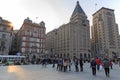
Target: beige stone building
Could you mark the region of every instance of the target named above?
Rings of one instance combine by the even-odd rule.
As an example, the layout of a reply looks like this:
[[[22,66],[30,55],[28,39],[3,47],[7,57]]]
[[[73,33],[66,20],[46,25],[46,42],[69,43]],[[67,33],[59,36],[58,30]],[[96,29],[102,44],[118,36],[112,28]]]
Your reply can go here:
[[[0,55],[8,55],[11,48],[12,35],[13,27],[12,23],[10,21],[6,20],[1,17],[0,18]]]
[[[93,56],[103,57],[105,56],[109,56],[107,57],[112,58],[118,56],[119,52],[119,37],[118,39],[119,34],[118,29],[118,25],[116,23],[115,19],[114,10],[112,9],[102,7],[102,8],[93,14],[93,25],[91,29],[92,29],[92,50],[94,54]]]
[[[88,59],[88,56],[90,59],[90,31],[89,20],[88,22],[87,17],[85,13],[79,4],[78,0],[77,3],[72,15],[70,19],[70,22],[68,24],[64,24],[57,29],[54,30],[48,33],[47,32],[46,43],[47,41],[46,46],[46,48],[49,54],[56,55],[64,57],[70,57],[68,56],[72,57],[75,56],[79,58],[82,57],[85,59]]]
[[[45,36],[46,32],[45,24],[42,20],[42,22],[38,24],[37,23],[33,23],[28,17],[27,19],[25,19],[22,26],[18,32],[17,35],[18,43],[17,41],[18,45],[18,49],[22,54],[23,55],[27,55],[31,56],[35,55],[37,57],[41,56],[44,52],[45,54],[45,44],[46,34]]]

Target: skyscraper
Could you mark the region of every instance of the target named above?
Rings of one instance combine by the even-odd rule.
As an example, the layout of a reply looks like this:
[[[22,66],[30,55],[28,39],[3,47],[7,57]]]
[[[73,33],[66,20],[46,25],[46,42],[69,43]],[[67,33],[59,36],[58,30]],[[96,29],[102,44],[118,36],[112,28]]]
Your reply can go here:
[[[115,19],[114,10],[112,9],[102,7],[102,8],[93,14],[93,19],[92,34],[92,43],[93,47],[92,49],[94,50],[92,50],[94,54],[94,56],[102,57],[107,56],[111,58],[118,56],[119,51],[119,47],[118,43],[119,39],[118,36],[119,34],[118,29],[118,25],[116,23]]]
[[[87,17],[85,13],[81,7],[78,1],[77,2],[77,3],[75,8],[70,19],[70,22],[68,24],[64,24],[57,29],[54,30],[48,33],[47,36],[46,43],[47,41],[47,46],[46,46],[49,53],[54,53],[54,54],[59,56],[62,57],[71,57],[75,56],[79,58],[82,57],[85,59],[90,58],[90,31],[89,20],[88,22]]]

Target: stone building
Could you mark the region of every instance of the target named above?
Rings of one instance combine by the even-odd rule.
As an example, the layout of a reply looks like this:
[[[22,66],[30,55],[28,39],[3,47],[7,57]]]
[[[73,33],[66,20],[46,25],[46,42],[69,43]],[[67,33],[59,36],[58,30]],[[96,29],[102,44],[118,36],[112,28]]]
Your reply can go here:
[[[102,7],[102,8],[93,14],[93,25],[91,29],[92,29],[92,46],[93,44],[92,50],[94,54],[94,56],[102,57],[107,56],[110,58],[113,58],[118,56],[119,52],[119,38],[118,25],[116,23],[115,19],[114,10],[112,9]]]
[[[0,19],[0,55],[8,55],[11,48],[12,35],[13,27],[12,23],[9,21],[4,19],[3,20],[1,16]]]
[[[43,21],[38,24],[37,23],[33,23],[28,17],[27,19],[25,19],[22,26],[18,32],[17,34],[18,40],[17,44],[18,42],[18,49],[22,54],[23,55],[29,56],[33,56],[33,55],[37,57],[40,57],[45,51],[45,45],[46,41],[45,43],[46,35],[45,36],[46,32],[45,23]]]
[[[46,48],[50,55],[52,54],[53,55],[57,55],[61,57],[71,57],[75,56],[79,58],[81,57],[85,59],[91,58],[90,57],[90,31],[89,20],[88,22],[87,17],[85,13],[81,7],[78,1],[77,2],[77,3],[72,15],[70,19],[70,22],[66,24],[64,24],[61,26],[59,28],[47,33],[46,44],[47,45]]]

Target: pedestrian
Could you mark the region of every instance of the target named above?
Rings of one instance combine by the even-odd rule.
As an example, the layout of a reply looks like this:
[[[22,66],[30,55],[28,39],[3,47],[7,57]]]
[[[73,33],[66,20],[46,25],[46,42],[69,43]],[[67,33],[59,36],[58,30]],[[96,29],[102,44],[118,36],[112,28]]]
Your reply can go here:
[[[52,67],[54,68],[55,67],[55,63],[56,61],[54,57],[52,63],[53,64]]]
[[[81,57],[79,61],[80,66],[80,70],[82,73],[83,69],[83,59]]]
[[[111,59],[110,61],[110,65],[111,69],[113,68],[113,64]]]
[[[66,72],[67,70],[67,59],[64,59],[63,62],[63,66],[64,70],[62,71]]]
[[[74,61],[75,65],[75,71],[78,72],[79,71],[78,64],[78,59],[76,57]]]
[[[110,62],[109,59],[105,58],[103,62],[104,62],[104,68],[106,77],[107,77],[111,76],[109,75],[110,71],[109,66],[110,66]]]
[[[92,61],[90,62],[90,66],[92,69],[92,73],[94,77],[96,74],[96,62],[94,58],[92,58]]]
[[[57,70],[60,70],[59,58],[58,57],[57,64]]]
[[[97,67],[98,72],[99,71],[100,63],[100,59],[97,57],[95,61],[96,61]]]
[[[100,60],[100,65],[99,70],[102,70],[104,65],[104,64],[102,60]]]
[[[68,58],[67,62],[69,69],[70,72],[71,70],[71,66],[72,62],[71,64],[71,60],[72,59]]]
[[[58,61],[57,70],[61,70],[62,71],[61,67],[62,67],[63,62],[61,57],[57,59],[59,60]]]
[[[46,59],[44,57],[42,61],[42,66],[45,67],[46,67],[47,63]]]

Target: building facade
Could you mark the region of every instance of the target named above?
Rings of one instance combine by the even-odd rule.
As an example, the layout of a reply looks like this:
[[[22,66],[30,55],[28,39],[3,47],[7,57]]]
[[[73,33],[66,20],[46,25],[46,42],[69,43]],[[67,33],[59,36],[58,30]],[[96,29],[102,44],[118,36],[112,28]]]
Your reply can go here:
[[[17,44],[17,32],[20,30],[13,30],[12,35],[12,39],[10,52],[9,54],[12,55],[16,55],[17,51],[18,53]]]
[[[11,22],[4,19],[3,20],[1,16],[0,19],[0,55],[8,55],[11,48],[12,35],[13,27],[13,26]]]
[[[114,10],[112,9],[110,9],[102,7],[102,8],[95,13],[93,15],[93,25],[91,29],[92,29],[92,50],[94,54],[94,56],[102,57],[107,56],[110,58],[117,57],[119,53],[119,38],[118,25],[116,23],[115,19]]]
[[[28,17],[27,19],[25,19],[22,26],[18,32],[17,35],[18,43],[17,41],[18,45],[18,50],[23,54],[21,55],[31,56],[35,55],[36,57],[40,57],[45,51],[45,44],[46,34],[45,36],[46,32],[45,24],[42,20],[42,22],[38,24],[37,23],[33,23]]]
[[[64,24],[57,29],[54,30],[48,33],[47,34],[46,43],[47,41],[46,46],[47,44],[46,49],[48,50],[49,54],[58,55],[60,57],[71,57],[75,56],[79,58],[81,57],[85,59],[88,59],[88,56],[90,59],[90,31],[89,20],[88,22],[87,17],[83,10],[79,4],[78,0],[77,3],[77,4],[70,19],[70,22],[66,24]]]

